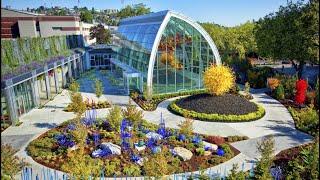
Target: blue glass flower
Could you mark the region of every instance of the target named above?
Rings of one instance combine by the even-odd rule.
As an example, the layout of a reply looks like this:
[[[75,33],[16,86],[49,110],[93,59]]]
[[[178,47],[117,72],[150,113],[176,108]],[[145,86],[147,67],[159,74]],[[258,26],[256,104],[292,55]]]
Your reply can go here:
[[[131,159],[133,162],[137,162],[142,158],[139,156],[134,154],[132,156],[131,154]]]
[[[86,144],[90,144],[90,140],[91,141],[88,135],[86,138]]]
[[[225,153],[223,149],[222,148],[218,148],[216,153],[217,153],[218,156],[223,156]]]
[[[160,127],[157,131],[157,133],[161,135],[162,137],[166,137],[166,129],[162,127]]]
[[[126,141],[122,141],[122,144],[121,145],[124,150],[129,150],[130,148],[130,143]]]
[[[75,143],[70,136],[66,136],[65,134],[59,134],[55,136],[55,138],[59,146],[64,147],[71,147],[75,145]]]
[[[209,151],[213,150],[211,146],[207,145],[204,147],[205,151]]]
[[[100,134],[99,133],[95,133],[91,136],[93,137],[93,140],[96,146],[97,145],[100,143]]]
[[[107,149],[98,149],[92,152],[92,157],[96,157],[94,158],[101,157],[105,157],[111,154],[111,152]]]
[[[200,136],[194,136],[192,140],[192,141],[194,144],[198,144],[201,143],[202,139]]]
[[[153,147],[156,145],[156,140],[152,138],[148,139],[148,141],[146,142],[146,146],[151,149]]]
[[[183,134],[179,134],[178,138],[180,142],[181,141],[185,141],[186,140],[186,136]]]
[[[92,126],[95,122],[93,119],[89,118],[85,118],[82,120],[82,124],[83,124],[88,127]]]
[[[161,147],[159,146],[155,146],[151,148],[152,153],[155,154],[162,152],[161,151]]]
[[[76,125],[72,123],[71,123],[67,125],[66,129],[70,131],[72,131],[76,129]]]
[[[177,154],[177,152],[173,149],[168,150],[171,152],[173,156],[176,156]]]

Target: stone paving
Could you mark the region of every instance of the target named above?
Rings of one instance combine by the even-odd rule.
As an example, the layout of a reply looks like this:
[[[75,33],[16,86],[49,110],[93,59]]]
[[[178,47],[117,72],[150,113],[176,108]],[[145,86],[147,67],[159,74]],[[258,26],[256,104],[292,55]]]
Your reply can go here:
[[[238,167],[243,167],[244,170],[249,170],[252,166],[252,161],[259,157],[256,148],[257,142],[267,135],[274,135],[275,139],[275,154],[285,149],[310,142],[312,137],[295,129],[293,120],[288,111],[282,104],[260,91],[253,91],[254,101],[262,105],[266,111],[266,115],[262,118],[256,121],[239,123],[229,123],[207,122],[194,120],[194,130],[196,133],[225,136],[236,135],[244,135],[251,138],[249,140],[232,143],[234,147],[242,152],[232,159],[224,163],[209,169],[206,171],[220,172],[224,171],[228,173],[234,163],[238,163]],[[61,94],[57,95],[53,100],[49,102],[41,109],[34,109],[20,118],[22,124],[16,127],[12,126],[1,133],[1,137],[2,143],[8,143],[19,149],[17,155],[27,160],[32,166],[35,172],[41,174],[41,170],[43,166],[33,161],[31,157],[27,156],[25,149],[28,143],[43,133],[61,123],[74,117],[73,112],[64,112],[63,109],[70,102],[67,91],[64,90]],[[145,111],[144,118],[150,122],[158,124],[162,113],[167,127],[177,128],[177,125],[185,118],[170,113],[167,109],[167,105],[177,98],[173,98],[161,102],[156,110],[151,112]],[[129,103],[129,97],[124,95],[117,95],[111,92],[113,88],[105,89],[108,94],[103,95],[99,100],[107,100],[122,107]],[[86,98],[97,100],[96,96],[90,89],[86,80],[82,81],[82,95]],[[106,117],[108,109],[98,109],[98,117]],[[97,77],[102,80],[104,85],[110,85],[107,79],[99,73]]]

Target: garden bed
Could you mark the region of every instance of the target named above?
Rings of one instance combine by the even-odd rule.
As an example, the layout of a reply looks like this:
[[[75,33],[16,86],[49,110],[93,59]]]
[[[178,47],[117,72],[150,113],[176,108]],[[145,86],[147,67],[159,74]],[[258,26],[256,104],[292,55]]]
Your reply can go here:
[[[180,115],[201,120],[208,121],[234,122],[252,121],[264,117],[265,111],[262,106],[255,104],[240,96],[231,94],[227,94],[223,96],[214,96],[207,94],[198,94],[173,101],[168,107],[169,110],[174,113]]]
[[[149,100],[144,96],[139,94],[137,91],[134,91],[130,93],[130,96],[143,110],[148,111],[153,111],[157,108],[158,104],[167,99],[180,96],[191,95],[200,94],[206,92],[206,90],[202,89],[198,90],[186,91],[183,91],[175,93],[162,94],[151,96],[153,97]]]
[[[90,102],[92,103],[85,102],[86,106],[86,108],[87,110],[96,109],[110,108],[111,106],[111,104],[107,101],[100,101],[96,103],[94,102]],[[73,112],[70,104],[63,110],[66,112]]]
[[[131,126],[126,129],[125,124],[131,123],[126,120],[122,120],[121,127],[121,132],[116,132],[111,130],[106,120],[102,119],[81,119],[81,122],[86,128],[86,132],[87,136],[84,148],[84,155],[87,159],[88,163],[83,163],[86,170],[92,170],[93,176],[97,166],[100,174],[103,168],[105,176],[156,176],[153,172],[165,170],[166,174],[181,173],[185,172],[196,171],[214,166],[224,162],[239,154],[239,151],[230,145],[229,142],[248,139],[245,137],[214,137],[196,134],[189,136],[183,135],[177,130],[169,128],[165,128],[144,121],[137,127]],[[74,144],[77,144],[71,134],[74,129],[74,124],[77,120],[70,120],[57,127],[46,132],[30,143],[27,148],[28,154],[37,162],[51,168],[67,172],[70,171],[63,166],[69,163],[69,158],[74,157],[73,161],[77,161],[78,150]],[[94,157],[93,152],[101,147],[105,142],[110,142],[121,147],[121,155],[108,154],[102,157]],[[192,158],[185,160],[181,159],[177,154],[174,147],[181,147],[186,149],[193,153]],[[214,150],[209,146],[204,146],[203,142],[207,140],[218,143],[217,139],[223,138],[222,144],[216,145],[218,149]],[[159,134],[163,134],[162,139],[155,140],[146,136],[149,132],[154,132]],[[138,151],[134,144],[142,141],[146,146],[144,150]],[[123,139],[124,134],[123,130],[130,134],[128,145],[123,142],[128,142]],[[149,159],[143,163],[148,163],[148,167],[139,164],[138,159],[145,159]],[[152,166],[151,161],[165,167],[159,167],[155,165],[154,170],[149,168]],[[75,164],[81,164],[80,161]]]

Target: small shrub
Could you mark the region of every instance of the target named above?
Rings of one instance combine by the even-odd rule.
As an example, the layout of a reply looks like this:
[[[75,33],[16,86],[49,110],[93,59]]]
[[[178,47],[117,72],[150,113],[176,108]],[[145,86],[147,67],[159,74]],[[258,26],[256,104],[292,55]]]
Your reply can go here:
[[[225,144],[221,144],[220,147],[224,150],[225,154],[229,154],[233,156],[234,154],[229,145]]]
[[[230,169],[230,173],[226,178],[226,180],[246,180],[248,178],[245,172],[241,171],[238,172],[238,166],[237,164],[233,164],[233,166],[231,170]]]
[[[258,161],[257,159],[256,167],[254,171],[255,177],[257,179],[263,179],[265,180],[272,179],[272,177],[270,173],[270,168],[273,162],[274,144],[275,144],[274,140],[272,136],[267,136],[260,142],[258,142],[257,146],[258,150],[261,155],[261,157]]]
[[[109,114],[107,116],[108,122],[109,120],[110,127],[118,132],[120,132],[120,128],[121,122],[123,118],[121,112],[121,108],[118,106],[117,105],[113,106],[109,111]]]
[[[79,92],[80,86],[78,82],[72,79],[68,89],[69,91],[70,96],[71,98],[72,94],[77,93]]]
[[[306,91],[308,86],[306,81],[302,79],[300,81],[299,79],[296,83],[296,89],[295,102],[300,105],[303,104],[304,104],[306,96]]]
[[[105,164],[105,174],[108,176],[112,176],[117,174],[115,173],[119,170],[119,166],[121,165],[121,163],[119,159],[114,159],[112,160],[107,160]]]
[[[208,136],[205,141],[207,141],[207,142],[215,144],[219,146],[224,143],[225,143],[225,139],[223,137],[217,136]]]
[[[158,178],[168,174],[169,172],[169,167],[167,163],[167,159],[166,154],[165,156],[167,150],[165,148],[159,153],[155,154],[148,158],[148,161],[144,162],[143,171],[144,169],[145,175],[154,177]]]
[[[139,97],[139,93],[135,91],[130,93],[130,97],[133,99],[137,99]]]
[[[128,176],[137,176],[141,175],[141,171],[139,166],[134,164],[128,164],[130,165],[125,165],[123,169],[123,173]]]
[[[193,131],[193,120],[189,118],[185,118],[185,120],[181,122],[178,126],[180,129],[179,128],[179,133],[182,134],[187,135],[185,136],[190,137],[192,135]]]
[[[227,142],[232,143],[230,142],[235,142],[250,139],[246,136],[228,136],[227,138]]]
[[[222,95],[227,92],[234,86],[235,82],[235,77],[233,71],[229,67],[221,65],[220,66],[212,65],[204,72],[204,74],[203,79],[205,88],[207,89],[210,94],[220,96],[218,95]]]
[[[95,79],[95,93],[98,98],[100,98],[103,92],[103,88],[102,83],[101,81],[97,79],[96,81]]]
[[[204,148],[197,148],[196,151],[197,155],[202,156],[203,156],[205,152]]]
[[[81,179],[84,178],[88,180],[89,176],[94,177],[99,177],[99,176],[101,172],[100,172],[103,166],[103,164],[102,160],[97,159],[93,159],[88,155],[82,154],[84,153],[79,150],[74,151],[76,152],[72,152],[68,153],[68,156],[66,161],[62,164],[61,169],[71,174],[71,176],[77,179]]]
[[[279,85],[280,83],[279,79],[275,78],[268,78],[267,81],[268,86],[272,91],[276,89]]]
[[[138,124],[140,124],[143,118],[143,111],[139,110],[136,106],[137,105],[132,105],[131,100],[129,100],[129,105],[126,106],[126,109],[122,110],[122,113],[123,117],[132,122],[135,127],[137,127]]]
[[[234,94],[238,94],[240,90],[240,87],[235,83],[233,87],[232,85],[232,87],[229,92],[229,93]]]
[[[294,120],[295,124],[295,126],[299,129],[312,135],[315,136],[319,130],[319,115],[315,109],[312,108],[314,107],[307,107],[300,110],[296,110],[290,107],[288,109],[292,116]]]
[[[245,83],[244,91],[246,94],[250,94],[250,83],[248,82]]]
[[[288,166],[284,170],[283,175],[288,179],[319,179],[319,138],[315,138],[313,143],[309,146],[303,148],[298,155],[298,156],[288,162]]]
[[[285,98],[284,89],[282,85],[281,84],[277,86],[274,92],[274,95],[276,99],[281,100]]]
[[[9,179],[15,179],[14,177],[23,167],[27,165],[27,163],[26,163],[14,155],[14,154],[18,151],[14,149],[9,145],[5,145],[1,144],[1,179],[6,177]]]
[[[81,93],[73,93],[71,96],[71,103],[69,105],[70,110],[76,114],[76,115],[80,117],[85,111],[86,109],[86,105],[83,101],[83,99]]]
[[[311,92],[307,92],[307,95],[306,102],[311,105],[315,105],[316,92],[314,91],[309,91]]]

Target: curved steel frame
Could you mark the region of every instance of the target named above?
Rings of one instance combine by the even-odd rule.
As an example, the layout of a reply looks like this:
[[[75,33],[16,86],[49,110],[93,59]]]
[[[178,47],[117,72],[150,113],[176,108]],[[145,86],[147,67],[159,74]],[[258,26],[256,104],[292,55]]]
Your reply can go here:
[[[211,38],[208,34],[200,25],[189,18],[179,13],[174,12],[169,10],[161,24],[156,36],[153,44],[149,62],[147,80],[147,85],[149,89],[150,92],[152,92],[153,69],[155,64],[157,50],[161,39],[161,37],[170,19],[170,17],[175,17],[182,20],[186,22],[192,26],[199,31],[204,38],[205,38],[212,50],[217,65],[221,65],[221,59],[218,51],[216,46]]]

